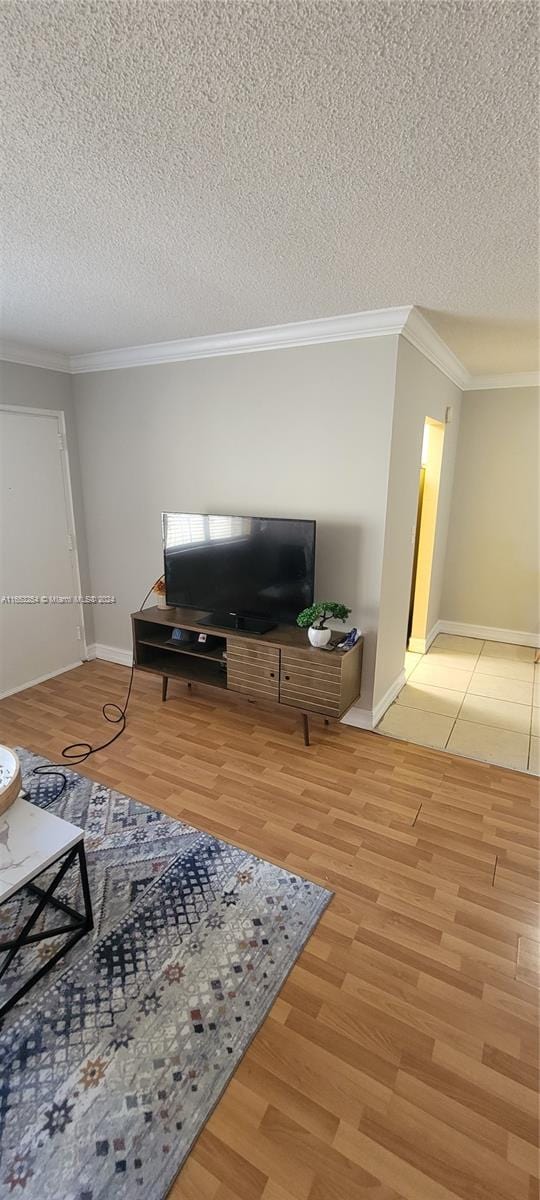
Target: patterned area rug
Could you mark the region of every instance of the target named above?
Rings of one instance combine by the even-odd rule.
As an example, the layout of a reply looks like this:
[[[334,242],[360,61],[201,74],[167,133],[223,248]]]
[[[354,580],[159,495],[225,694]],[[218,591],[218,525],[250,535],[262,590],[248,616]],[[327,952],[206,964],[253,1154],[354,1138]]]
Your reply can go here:
[[[23,778],[34,802],[83,827],[96,927],[11,1010],[0,1033],[0,1196],[24,1196],[26,1200],[162,1200],[332,895],[320,887],[70,771],[66,790],[58,798],[59,778],[29,774],[33,766],[45,761],[22,749]],[[18,898],[1,908],[0,940],[24,920],[24,901]],[[64,899],[77,903],[75,873],[65,881]]]

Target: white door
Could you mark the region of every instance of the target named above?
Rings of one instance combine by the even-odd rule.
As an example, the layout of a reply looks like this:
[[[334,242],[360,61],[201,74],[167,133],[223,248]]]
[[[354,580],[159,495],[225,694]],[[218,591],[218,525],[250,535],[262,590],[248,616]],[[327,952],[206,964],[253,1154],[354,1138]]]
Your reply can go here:
[[[61,415],[57,413],[0,408],[0,697],[80,663],[83,652],[81,603],[48,603],[41,598],[78,596],[80,589],[71,514],[71,504]],[[10,597],[38,597],[40,602],[12,603]]]

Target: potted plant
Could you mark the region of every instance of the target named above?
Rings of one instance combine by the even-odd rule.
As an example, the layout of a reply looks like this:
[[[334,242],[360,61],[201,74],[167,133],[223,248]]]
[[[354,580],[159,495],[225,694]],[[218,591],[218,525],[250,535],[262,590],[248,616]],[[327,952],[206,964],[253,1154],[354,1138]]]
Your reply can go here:
[[[310,642],[314,647],[324,647],[329,642],[331,635],[331,630],[327,627],[326,622],[329,618],[344,621],[349,617],[351,609],[341,603],[333,602],[320,602],[312,605],[301,612],[297,618],[297,624],[302,628],[307,628]]]
[[[167,602],[166,595],[166,588],[164,579],[164,575],[154,583],[152,591],[155,598],[157,607],[161,609],[167,609],[171,607]]]

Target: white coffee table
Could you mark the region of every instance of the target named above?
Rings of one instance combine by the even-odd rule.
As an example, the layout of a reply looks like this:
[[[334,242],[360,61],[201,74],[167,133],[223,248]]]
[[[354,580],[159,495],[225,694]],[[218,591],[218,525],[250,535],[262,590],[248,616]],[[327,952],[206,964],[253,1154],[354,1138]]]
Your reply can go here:
[[[16,937],[6,941],[0,940],[0,981],[15,957],[23,947],[54,937],[69,935],[63,945],[23,982],[21,986],[0,1006],[0,1018],[82,937],[93,928],[93,918],[82,829],[19,797],[0,817],[0,906],[23,888],[35,897],[37,904]],[[78,859],[84,905],[84,912],[80,913],[55,894],[67,871]],[[70,920],[51,929],[35,931],[34,927],[47,904],[61,913]],[[58,869],[51,880],[42,887],[36,882],[41,873],[58,863]]]

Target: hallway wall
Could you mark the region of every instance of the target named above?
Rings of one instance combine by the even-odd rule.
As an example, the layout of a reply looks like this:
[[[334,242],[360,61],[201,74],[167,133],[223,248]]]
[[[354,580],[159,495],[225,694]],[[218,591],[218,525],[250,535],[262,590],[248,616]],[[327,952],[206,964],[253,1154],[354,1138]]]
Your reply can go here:
[[[464,392],[449,535],[440,615],[444,620],[538,635],[539,627],[539,476],[540,388],[516,388]]]
[[[444,422],[447,408],[452,408],[452,418],[445,431],[434,553],[433,557],[427,628],[434,626],[439,616],[461,402],[461,391],[447,377],[401,336],[399,342],[391,448],[374,690],[374,708],[378,705],[402,672],[407,638],[407,629],[418,497],[418,482],[425,417]]]

